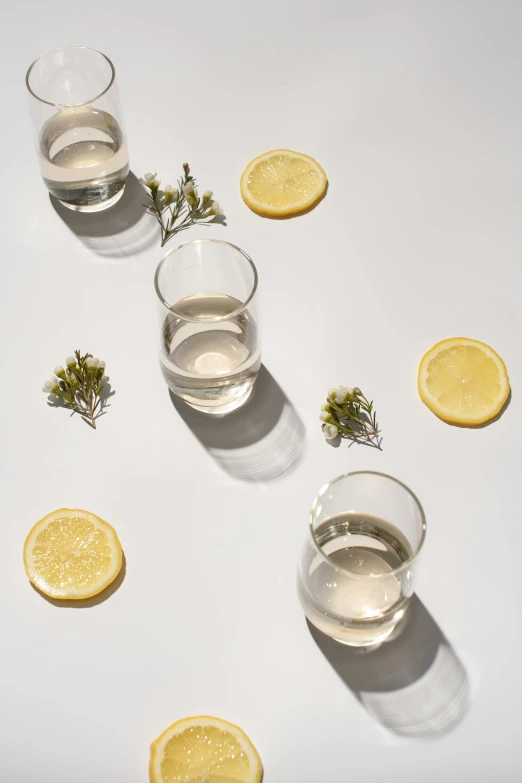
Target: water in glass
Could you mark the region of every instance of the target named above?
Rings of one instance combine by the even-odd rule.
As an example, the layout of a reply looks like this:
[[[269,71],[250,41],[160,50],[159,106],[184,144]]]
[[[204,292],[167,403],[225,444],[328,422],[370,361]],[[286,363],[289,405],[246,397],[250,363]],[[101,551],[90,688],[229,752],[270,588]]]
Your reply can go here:
[[[326,634],[344,643],[360,646],[379,642],[388,636],[403,616],[411,594],[408,571],[396,572],[412,555],[411,545],[401,531],[388,521],[366,513],[346,512],[325,519],[314,531],[315,542],[327,559],[317,554],[311,557],[305,581],[301,576],[299,584],[299,596],[305,612],[311,622]]]
[[[174,305],[163,322],[162,345],[160,356],[163,374],[169,387],[188,403],[211,412],[227,412],[234,409],[239,401],[243,402],[251,391],[261,363],[257,324],[246,308],[234,315],[242,306],[241,302],[232,296],[216,293],[205,293],[186,297]]]
[[[42,127],[38,141],[38,157],[42,176],[50,192],[68,206],[86,211],[96,211],[116,202],[122,194],[128,172],[128,152],[124,135],[116,119],[109,112],[81,106],[63,109],[51,117]]]

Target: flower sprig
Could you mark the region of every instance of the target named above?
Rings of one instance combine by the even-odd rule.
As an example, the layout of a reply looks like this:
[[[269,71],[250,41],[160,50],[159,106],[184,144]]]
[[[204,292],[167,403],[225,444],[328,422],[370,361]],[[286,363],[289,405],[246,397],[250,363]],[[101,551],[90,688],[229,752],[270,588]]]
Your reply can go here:
[[[66,368],[60,365],[54,368],[54,376],[43,384],[42,391],[48,394],[55,395],[62,401],[63,406],[79,414],[86,423],[96,430],[96,420],[102,413],[104,403],[101,393],[108,380],[105,374],[105,362],[100,360],[89,353],[82,355],[78,350],[66,359]]]
[[[321,406],[320,418],[323,423],[322,428],[325,438],[329,440],[334,439],[339,435],[354,441],[365,442],[380,449],[380,433],[373,404],[373,401],[369,401],[358,387],[352,388],[341,386],[337,388],[332,388],[328,391],[327,402]]]
[[[138,181],[146,188],[151,204],[146,204],[147,211],[155,217],[161,227],[161,244],[162,248],[176,233],[187,229],[196,224],[201,225],[208,225],[219,222],[223,224],[225,220],[225,214],[218,202],[214,200],[212,191],[206,190],[201,197],[196,188],[196,182],[190,173],[189,163],[184,163],[183,167],[184,175],[179,179],[177,187],[166,185],[164,189],[160,191],[160,181],[155,173],[147,173]]]

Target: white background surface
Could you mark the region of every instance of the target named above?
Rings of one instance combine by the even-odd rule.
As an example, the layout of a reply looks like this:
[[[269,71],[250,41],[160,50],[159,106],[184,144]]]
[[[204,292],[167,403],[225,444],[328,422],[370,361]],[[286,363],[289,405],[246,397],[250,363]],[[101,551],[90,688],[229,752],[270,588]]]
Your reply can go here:
[[[522,778],[519,735],[522,686],[520,661],[521,356],[520,347],[522,147],[521,2],[155,2],[60,2],[3,4],[0,19],[2,280],[1,295],[2,499],[0,538],[0,779],[12,783],[145,783],[149,744],[169,723],[188,714],[216,714],[241,724],[256,743],[264,762],[266,783],[514,782]],[[296,438],[299,418],[307,431],[302,458],[294,472],[273,481],[245,481],[234,465],[261,479],[286,434],[279,430],[225,465],[222,451],[209,452],[172,405],[157,363],[153,272],[163,252],[144,221],[124,229],[114,216],[114,235],[95,237],[72,230],[52,206],[37,168],[24,85],[25,68],[42,50],[81,43],[104,51],[115,61],[135,174],[157,170],[163,182],[174,181],[187,159],[203,188],[212,187],[226,211],[229,227],[187,232],[183,240],[209,235],[239,244],[258,264],[264,323],[263,361],[291,402],[283,423]],[[442,739],[406,738],[382,727],[334,670],[312,639],[296,599],[295,572],[313,495],[323,483],[342,472],[363,469],[386,471],[410,485],[424,504],[429,528],[417,593],[452,646],[443,649],[464,667],[471,686],[467,715]],[[29,528],[45,513],[62,506],[89,508],[116,526],[128,560],[125,580],[109,599],[88,609],[54,607],[31,588],[23,572],[22,547]],[[514,398],[499,422],[475,431],[450,427],[431,414],[416,395],[417,361],[435,341],[459,334],[487,341],[504,357],[510,373]],[[329,176],[329,195],[312,213],[294,220],[268,221],[250,213],[239,196],[239,177],[248,160],[267,149],[287,146],[317,157]],[[105,358],[116,395],[97,432],[47,405],[40,388],[53,367],[77,347]],[[384,436],[382,453],[361,446],[330,448],[323,441],[317,412],[329,385],[357,384],[374,397]],[[443,704],[450,677],[432,667],[410,687]],[[375,664],[376,682],[409,669],[405,661]],[[410,691],[390,691],[380,700],[392,713]]]

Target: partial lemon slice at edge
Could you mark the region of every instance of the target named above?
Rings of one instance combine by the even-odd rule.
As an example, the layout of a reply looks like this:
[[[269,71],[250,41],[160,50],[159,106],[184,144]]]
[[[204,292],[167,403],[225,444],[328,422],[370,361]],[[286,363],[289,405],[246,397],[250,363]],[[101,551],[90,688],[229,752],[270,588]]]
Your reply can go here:
[[[176,780],[189,780],[193,783],[208,781],[214,783],[260,783],[263,776],[263,768],[258,752],[249,738],[241,728],[222,719],[210,716],[197,716],[182,719],[171,725],[152,743],[149,769],[150,783],[169,783]]]
[[[265,153],[253,159],[244,170],[240,182],[241,195],[248,207],[260,215],[272,217],[285,217],[301,214],[316,204],[324,194],[327,184],[326,173],[315,159],[305,154],[286,149],[277,149]]]
[[[44,594],[57,599],[79,600],[98,595],[111,584],[120,572],[123,560],[122,548],[115,529],[99,517],[85,510],[61,508],[45,516],[34,525],[26,538],[23,555],[26,574],[34,586]]]
[[[418,372],[418,392],[424,403],[440,418],[449,423],[471,426],[475,426],[489,422],[499,414],[508,398],[510,390],[510,385],[506,367],[501,357],[486,343],[468,338],[454,337],[442,341],[433,346],[421,359]]]

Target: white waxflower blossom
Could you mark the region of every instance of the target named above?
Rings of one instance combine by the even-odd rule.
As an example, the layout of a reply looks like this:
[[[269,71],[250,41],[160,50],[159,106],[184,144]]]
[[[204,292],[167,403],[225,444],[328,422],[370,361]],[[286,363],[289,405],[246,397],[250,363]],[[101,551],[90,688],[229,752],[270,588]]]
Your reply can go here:
[[[66,360],[66,364],[68,368],[71,368],[76,366],[76,357],[74,356],[68,356]]]
[[[159,189],[160,182],[157,178],[157,173],[146,173],[143,178],[140,178],[139,181],[141,184],[150,189]]]
[[[65,378],[65,369],[61,366],[59,365],[54,368],[54,372],[57,377],[62,379]]]
[[[321,410],[323,411],[330,412],[331,410],[331,406],[329,403],[325,403],[321,406]]]
[[[194,185],[192,180],[190,180],[186,183],[182,187],[183,192],[186,197],[191,195],[195,193],[195,190]]]
[[[327,423],[323,425],[323,433],[326,439],[330,440],[336,438],[339,432],[337,425]]]
[[[325,411],[321,411],[320,416],[320,420],[324,422],[328,422],[332,420],[332,415],[328,412]]]
[[[46,380],[42,388],[43,393],[51,393],[52,391],[56,386],[56,384],[51,380]]]
[[[169,184],[167,185],[166,185],[163,192],[165,200],[167,203],[171,201],[175,198],[177,191],[178,190],[171,185]]]
[[[212,215],[220,216],[224,216],[224,210],[222,209],[217,201],[213,201],[211,205],[210,211],[209,214]]]
[[[206,203],[210,201],[213,195],[213,192],[210,190],[208,190],[204,192],[203,197],[203,202]]]
[[[340,386],[336,392],[334,396],[335,401],[340,404],[344,402],[348,394],[349,395],[353,395],[353,389],[348,387]]]
[[[335,387],[329,388],[328,395],[326,396],[334,398],[337,392],[337,388]]]
[[[98,365],[98,369],[105,369],[106,363],[104,360],[100,360]]]
[[[90,357],[85,360],[85,366],[89,369],[95,369],[98,367],[99,363],[99,359],[95,357]]]

